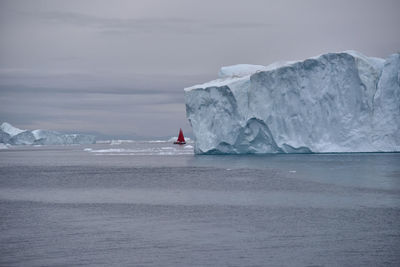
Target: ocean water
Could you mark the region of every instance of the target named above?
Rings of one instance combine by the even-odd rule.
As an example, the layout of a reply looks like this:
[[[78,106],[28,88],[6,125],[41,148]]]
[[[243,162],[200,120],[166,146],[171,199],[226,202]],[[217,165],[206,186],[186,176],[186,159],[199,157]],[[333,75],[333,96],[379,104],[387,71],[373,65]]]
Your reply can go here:
[[[163,141],[142,142],[126,141],[114,141],[110,143],[82,146],[68,146],[16,147],[0,150],[0,266],[270,266],[400,266],[400,154],[321,154],[297,155],[197,156],[193,155],[193,144],[179,146]]]

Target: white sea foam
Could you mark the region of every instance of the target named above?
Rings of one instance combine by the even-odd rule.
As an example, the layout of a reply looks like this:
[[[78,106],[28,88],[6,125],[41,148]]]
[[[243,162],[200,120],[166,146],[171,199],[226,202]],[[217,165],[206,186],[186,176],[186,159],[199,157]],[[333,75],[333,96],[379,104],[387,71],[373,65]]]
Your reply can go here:
[[[122,140],[111,140],[110,146],[111,145],[121,145],[122,144]]]
[[[8,149],[9,147],[9,145],[1,143],[0,144],[0,149]]]
[[[123,148],[97,149],[85,148],[84,151],[95,154],[96,155],[189,155],[194,154],[193,150],[191,149],[185,149],[169,147],[153,147],[151,148]]]

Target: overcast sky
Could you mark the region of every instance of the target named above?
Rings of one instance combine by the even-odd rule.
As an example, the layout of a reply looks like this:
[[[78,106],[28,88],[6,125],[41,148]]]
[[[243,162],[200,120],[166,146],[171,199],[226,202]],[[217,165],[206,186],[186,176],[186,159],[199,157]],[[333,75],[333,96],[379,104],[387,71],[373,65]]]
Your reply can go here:
[[[400,50],[400,0],[350,0],[246,1],[189,0],[75,1],[0,1],[0,121],[6,121],[21,128],[32,129],[40,128],[76,132],[90,132],[119,137],[176,135],[181,126],[186,134],[192,131],[186,119],[183,92],[184,87],[214,79],[221,66],[242,63],[267,65],[275,61],[301,59],[327,52],[336,52],[350,49],[359,51],[369,56],[385,57]]]

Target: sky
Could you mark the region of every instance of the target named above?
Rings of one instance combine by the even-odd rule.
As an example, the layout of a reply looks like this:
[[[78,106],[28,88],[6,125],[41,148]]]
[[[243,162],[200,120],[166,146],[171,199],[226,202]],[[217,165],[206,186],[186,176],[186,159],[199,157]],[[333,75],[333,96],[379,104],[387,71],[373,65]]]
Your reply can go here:
[[[22,129],[47,129],[69,132],[92,133],[104,138],[128,138],[176,136],[180,128],[190,136],[192,130],[186,118],[183,88],[217,78],[217,73],[221,66],[243,63],[267,65],[276,61],[289,60],[299,60],[324,53],[356,50],[366,55],[385,58],[391,54],[400,51],[400,0],[287,0],[271,1],[165,0],[98,1],[94,0],[8,1],[0,0],[0,122],[6,121]]]

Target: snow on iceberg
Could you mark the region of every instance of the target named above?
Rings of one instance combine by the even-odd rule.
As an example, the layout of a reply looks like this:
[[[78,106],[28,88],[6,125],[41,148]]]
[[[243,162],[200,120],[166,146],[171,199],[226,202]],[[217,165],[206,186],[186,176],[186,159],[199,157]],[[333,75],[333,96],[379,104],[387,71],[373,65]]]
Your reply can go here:
[[[45,130],[40,130],[40,129],[31,131],[27,130],[22,130],[15,127],[10,124],[5,122],[0,127],[0,143],[15,145],[58,145],[81,144],[91,144],[95,143],[95,137],[91,135],[79,134],[63,134],[55,131]]]
[[[240,64],[236,64],[238,65],[226,66],[221,68],[218,75],[221,78],[232,77],[237,76],[235,77],[240,77],[255,73],[255,72],[264,70],[267,68],[264,66],[260,65]]]
[[[185,88],[186,114],[195,135],[195,153],[227,153],[231,154],[252,153],[294,153],[327,152],[385,152],[400,151],[400,54],[395,54],[386,59],[367,57],[354,50],[340,53],[330,53],[296,62],[278,62],[265,67],[259,66],[239,65],[221,68],[219,79],[204,84]]]
[[[30,145],[34,143],[35,139],[34,135],[29,131],[17,128],[6,122],[5,122],[0,125],[0,142],[5,144],[18,145]]]
[[[0,130],[10,135],[10,136],[14,136],[25,131],[17,128],[6,122],[5,122],[0,125]]]

